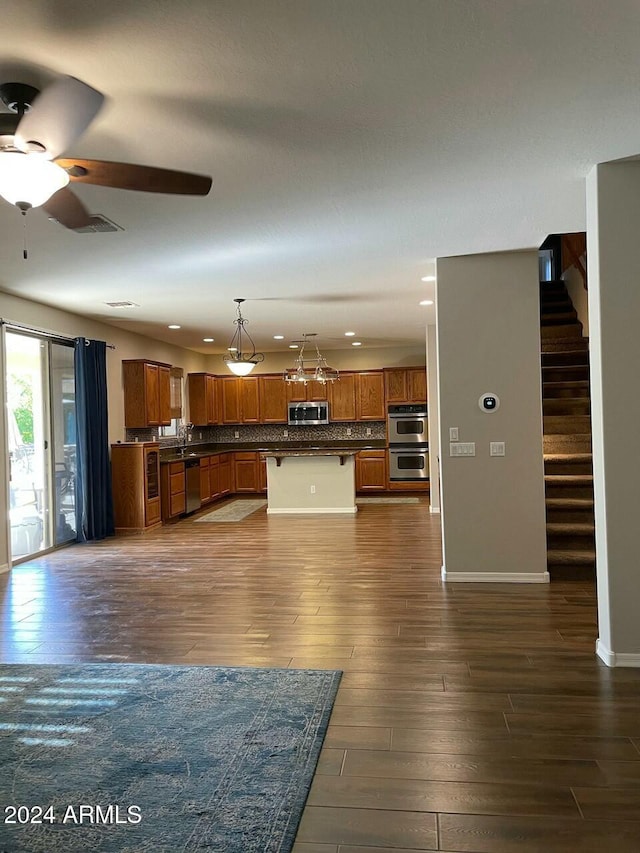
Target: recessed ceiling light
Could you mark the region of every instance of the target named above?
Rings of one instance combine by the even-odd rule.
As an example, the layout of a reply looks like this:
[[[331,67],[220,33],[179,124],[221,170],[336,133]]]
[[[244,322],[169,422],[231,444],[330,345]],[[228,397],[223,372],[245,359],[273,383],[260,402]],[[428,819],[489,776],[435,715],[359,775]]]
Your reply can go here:
[[[284,338],[284,336],[282,335],[275,335],[272,337],[276,340],[283,340]]]
[[[209,343],[214,342],[214,338],[204,338],[203,341]]]
[[[426,282],[431,282],[436,281],[436,277],[433,275],[429,275],[421,278],[421,281]]]
[[[289,348],[294,349],[299,348],[297,344],[291,344],[290,343]]]
[[[351,331],[347,331],[346,333],[345,331],[345,336],[351,337],[355,336],[355,332]]]
[[[171,324],[167,326],[169,327],[167,328],[175,330],[175,329],[179,329],[182,327],[179,325],[175,324]]]
[[[356,342],[352,342],[352,346],[361,346],[362,344],[361,342],[355,341]]]
[[[432,305],[434,304],[433,300],[430,300],[426,299],[428,300],[423,300],[418,303],[422,306],[427,306]]]

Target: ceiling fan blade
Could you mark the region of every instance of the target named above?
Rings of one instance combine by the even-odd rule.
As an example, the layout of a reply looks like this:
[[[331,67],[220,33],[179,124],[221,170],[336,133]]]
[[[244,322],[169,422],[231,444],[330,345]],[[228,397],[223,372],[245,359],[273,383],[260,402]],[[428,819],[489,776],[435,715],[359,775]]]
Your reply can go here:
[[[15,146],[25,152],[41,153],[51,160],[66,150],[87,128],[100,109],[104,101],[104,95],[81,81],[73,77],[64,77],[49,86],[35,98],[32,107],[21,119],[15,134]]]
[[[51,217],[67,228],[72,229],[82,228],[90,223],[91,216],[85,206],[75,194],[65,186],[52,195],[50,199],[41,206],[46,212]]]
[[[56,159],[56,163],[68,172],[71,181],[122,189],[161,193],[206,196],[210,190],[212,183],[211,177],[202,175],[133,164],[120,163],[97,160],[73,159]]]

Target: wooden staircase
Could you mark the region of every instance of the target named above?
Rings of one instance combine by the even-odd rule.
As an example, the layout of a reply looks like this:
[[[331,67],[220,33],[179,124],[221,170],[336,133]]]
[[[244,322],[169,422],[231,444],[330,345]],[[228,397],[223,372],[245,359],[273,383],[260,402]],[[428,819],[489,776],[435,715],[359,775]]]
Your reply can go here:
[[[544,456],[547,528],[547,562],[551,579],[582,579],[595,577],[595,536],[590,412],[589,365],[588,339],[583,336],[582,329],[563,281],[541,282],[540,287]]]

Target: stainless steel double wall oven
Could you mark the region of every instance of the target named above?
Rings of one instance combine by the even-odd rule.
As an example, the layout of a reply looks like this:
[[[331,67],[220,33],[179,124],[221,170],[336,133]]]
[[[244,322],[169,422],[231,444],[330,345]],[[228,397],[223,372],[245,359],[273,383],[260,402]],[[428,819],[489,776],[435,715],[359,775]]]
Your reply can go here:
[[[428,409],[426,403],[389,405],[387,419],[389,450],[389,477],[391,482],[419,482],[429,479]]]

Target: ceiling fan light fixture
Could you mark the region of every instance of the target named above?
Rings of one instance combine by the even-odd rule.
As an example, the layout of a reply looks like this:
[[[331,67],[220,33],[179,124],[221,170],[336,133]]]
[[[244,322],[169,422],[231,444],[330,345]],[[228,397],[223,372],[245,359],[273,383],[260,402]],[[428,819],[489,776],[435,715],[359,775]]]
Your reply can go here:
[[[63,188],[69,183],[69,176],[66,171],[56,164],[40,156],[14,152],[1,152],[0,157],[0,195],[10,203],[26,209],[40,206],[49,200],[54,193]]]
[[[254,342],[246,328],[248,321],[241,315],[241,305],[246,299],[237,298],[233,300],[237,305],[237,317],[234,321],[236,328],[228,349],[229,355],[224,355],[223,360],[232,373],[238,376],[245,376],[252,372],[256,365],[264,360],[264,354],[256,352]],[[244,351],[243,338],[247,339],[251,346],[251,352]]]

